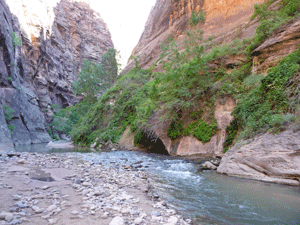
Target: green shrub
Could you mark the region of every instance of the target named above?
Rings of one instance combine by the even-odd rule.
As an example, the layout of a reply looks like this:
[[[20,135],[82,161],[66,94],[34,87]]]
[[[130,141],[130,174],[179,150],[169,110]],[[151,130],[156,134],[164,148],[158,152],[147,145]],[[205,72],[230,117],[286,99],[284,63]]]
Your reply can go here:
[[[14,110],[12,109],[7,105],[3,105],[4,115],[7,125],[8,128],[11,134],[12,134],[13,130],[15,130],[15,125],[13,124],[9,124],[12,120],[14,116]]]
[[[233,141],[235,138],[238,132],[238,122],[235,118],[226,129],[226,138],[223,146],[224,148],[224,152],[227,152],[230,146],[232,145]]]
[[[187,127],[183,130],[183,134],[186,136],[188,136],[192,134],[194,136],[204,144],[207,142],[209,142],[211,138],[215,133],[217,128],[217,125],[215,121],[210,124],[200,119],[200,120],[195,121],[187,125]]]
[[[182,136],[182,134],[184,127],[181,121],[181,120],[178,119],[178,120],[173,121],[170,126],[167,132],[168,135],[171,140],[174,140]]]
[[[197,13],[196,13],[193,11],[192,10],[190,22],[190,26],[196,26],[200,21],[203,24],[205,21],[205,16],[203,11],[201,10]]]
[[[79,94],[85,94],[87,98],[92,99],[101,91],[104,91],[110,87],[114,84],[117,78],[118,70],[118,64],[116,60],[116,50],[110,49],[101,57],[101,63],[93,63],[86,59],[84,61],[79,74],[77,80],[73,82],[72,87],[74,93]]]
[[[15,32],[12,32],[12,39],[14,48],[18,46],[21,46],[22,43],[20,38],[19,38]]]
[[[246,49],[246,53],[250,56],[252,51],[257,47],[275,30],[285,23],[287,21],[295,19],[299,15],[300,11],[300,2],[297,0],[281,0],[281,9],[278,11],[267,11],[267,4],[255,5],[255,12],[252,18],[253,20],[256,16],[260,20],[260,24],[256,30],[256,33],[250,45]]]
[[[269,70],[268,75],[260,80],[260,84],[246,94],[241,97],[236,108],[234,109],[233,114],[238,121],[239,125],[243,130],[240,135],[240,138],[248,138],[260,132],[281,130],[279,129],[294,118],[288,114],[291,109],[291,104],[288,94],[289,93],[287,84],[300,70],[300,48],[296,52],[292,53],[286,57],[275,67]]]
[[[212,123],[209,125],[204,121],[200,121],[198,125],[194,130],[193,132],[194,136],[204,144],[207,142],[209,142],[212,136],[215,134],[217,127],[216,123]]]

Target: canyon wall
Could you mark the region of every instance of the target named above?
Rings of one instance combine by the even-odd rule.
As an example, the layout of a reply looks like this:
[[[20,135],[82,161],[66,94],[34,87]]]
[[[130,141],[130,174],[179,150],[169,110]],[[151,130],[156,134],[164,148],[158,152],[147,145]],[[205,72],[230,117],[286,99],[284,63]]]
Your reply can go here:
[[[161,53],[161,43],[166,43],[171,36],[178,44],[183,43],[186,37],[186,31],[189,29],[200,29],[204,31],[203,36],[203,40],[210,38],[212,43],[216,44],[228,43],[236,39],[252,38],[259,23],[257,20],[249,20],[254,12],[254,8],[255,4],[261,4],[265,2],[264,0],[214,0],[210,1],[206,0],[158,0],[152,10],[146,23],[144,31],[137,45],[131,55],[140,55],[139,64],[143,69],[150,68],[153,64],[157,64],[159,69],[159,63],[157,63]],[[173,141],[168,137],[167,132],[170,124],[156,123],[158,127],[153,128],[157,137],[161,139],[169,153],[172,155],[193,155],[212,156],[223,152],[223,147],[226,137],[226,128],[233,119],[231,113],[237,103],[230,97],[225,99],[219,99],[215,104],[215,115],[218,125],[218,130],[208,143],[204,144],[193,136],[183,137]],[[222,62],[212,62],[212,66],[217,67],[221,65],[225,66],[234,64],[238,64],[245,60],[245,56],[233,56],[229,57],[223,57]],[[199,13],[201,10],[205,16],[205,23],[199,23],[195,28],[189,25],[192,12]],[[134,61],[130,60],[122,73],[128,72],[134,66]]]
[[[87,3],[64,0],[59,1],[35,0],[22,1],[18,0],[0,0],[0,94],[0,104],[12,111],[13,116],[7,120],[8,125],[16,127],[10,133],[6,130],[3,116],[9,112],[1,107],[0,119],[5,135],[1,134],[0,143],[8,143],[11,149],[11,141],[7,141],[12,137],[14,145],[47,142],[51,140],[45,128],[46,122],[50,122],[53,111],[51,105],[58,104],[64,107],[72,105],[80,100],[72,94],[71,85],[76,79],[84,58],[94,62],[99,62],[102,56],[109,48],[113,48],[110,32],[99,14],[95,13]]]
[[[140,66],[143,68],[149,68],[158,60],[161,52],[161,43],[165,43],[170,35],[178,42],[182,41],[185,37],[185,31],[190,28],[189,22],[193,10],[197,14],[201,9],[205,16],[205,24],[197,24],[197,28],[201,28],[204,32],[203,36],[204,40],[212,36],[215,43],[229,42],[236,38],[251,38],[254,34],[258,24],[256,20],[250,22],[249,20],[253,14],[255,4],[261,4],[265,2],[265,0],[181,0],[158,0],[152,10],[146,23],[144,31],[137,45],[133,50],[132,55],[140,55]],[[134,66],[134,62],[130,60],[124,70],[124,73],[128,72]]]

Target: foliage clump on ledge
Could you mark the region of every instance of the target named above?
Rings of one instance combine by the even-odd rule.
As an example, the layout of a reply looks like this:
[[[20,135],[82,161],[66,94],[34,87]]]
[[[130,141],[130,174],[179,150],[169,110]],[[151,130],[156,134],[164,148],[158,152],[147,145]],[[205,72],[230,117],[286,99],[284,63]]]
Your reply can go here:
[[[227,136],[224,147],[226,152],[236,138],[247,138],[261,132],[270,131],[278,132],[294,119],[293,114],[299,106],[298,94],[294,77],[299,75],[300,49],[286,57],[265,76],[258,74],[251,74],[252,65],[251,52],[257,47],[279,27],[299,16],[300,4],[298,0],[282,0],[278,11],[267,11],[268,5],[256,6],[254,17],[258,18],[261,22],[253,39],[240,40],[236,39],[230,43],[214,46],[211,39],[209,45],[203,42],[202,37],[203,32],[192,25],[192,30],[187,31],[187,39],[184,43],[184,50],[179,50],[179,46],[173,40],[168,40],[168,44],[162,44],[162,53],[160,62],[163,72],[153,72],[154,66],[147,70],[139,69],[138,56],[133,57],[136,66],[129,73],[119,77],[112,87],[108,89],[99,99],[94,99],[79,117],[74,116],[70,133],[75,144],[88,145],[96,141],[103,142],[109,141],[118,142],[126,127],[130,126],[135,135],[135,145],[147,134],[141,131],[153,131],[155,123],[171,124],[167,129],[168,136],[173,140],[185,136],[192,135],[204,143],[208,142],[217,131],[217,124],[214,118],[214,106],[217,99],[230,96],[239,100],[237,106],[233,112],[234,120],[226,130]],[[231,55],[244,56],[248,55],[248,60],[227,69],[223,64],[218,68],[211,67],[215,60]],[[181,120],[178,116],[178,112],[195,112],[203,110],[196,118],[192,118],[192,122],[184,126]],[[196,24],[202,20],[201,14],[194,14],[192,23]],[[69,116],[73,113],[66,112]]]

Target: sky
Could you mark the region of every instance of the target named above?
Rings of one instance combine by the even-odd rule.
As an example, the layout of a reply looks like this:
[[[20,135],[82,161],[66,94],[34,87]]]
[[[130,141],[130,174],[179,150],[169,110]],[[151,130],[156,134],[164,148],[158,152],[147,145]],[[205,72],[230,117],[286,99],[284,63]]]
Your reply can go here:
[[[133,49],[137,44],[144,29],[145,24],[150,13],[151,9],[155,4],[156,0],[88,0],[91,6],[95,11],[99,12],[102,18],[107,25],[110,31],[115,48],[120,52],[122,68],[126,65],[127,61],[130,56]]]

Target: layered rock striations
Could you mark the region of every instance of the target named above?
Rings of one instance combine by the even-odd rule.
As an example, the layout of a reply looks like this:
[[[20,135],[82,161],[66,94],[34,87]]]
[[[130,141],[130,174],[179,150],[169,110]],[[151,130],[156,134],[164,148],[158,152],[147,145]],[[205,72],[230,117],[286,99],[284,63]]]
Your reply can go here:
[[[72,94],[71,85],[76,79],[84,58],[94,62],[99,62],[102,55],[110,48],[114,48],[109,31],[99,14],[95,13],[86,3],[64,0],[59,1],[33,0],[28,1],[14,0],[5,1],[0,0],[0,94],[0,103],[7,106],[13,113],[13,117],[8,121],[2,118],[5,112],[2,107],[0,108],[1,132],[0,144],[11,146],[10,135],[7,131],[6,122],[15,127],[11,134],[14,145],[47,142],[51,140],[46,130],[46,122],[50,122],[53,113],[51,105],[58,104],[64,107],[72,105],[79,100]]]
[[[260,135],[246,141],[241,141],[233,147],[225,154],[217,171],[220,173],[259,180],[264,180],[262,181],[294,185],[300,185],[300,132],[298,131],[288,130],[277,135],[269,134]]]
[[[149,68],[158,60],[161,52],[161,43],[165,43],[170,36],[179,42],[185,38],[185,32],[189,27],[189,22],[193,10],[197,14],[201,9],[205,16],[205,23],[197,26],[204,31],[204,40],[212,36],[215,43],[232,41],[236,37],[240,38],[251,37],[253,36],[258,25],[257,21],[250,22],[249,20],[253,14],[255,4],[261,4],[265,2],[264,0],[214,0],[210,1],[200,0],[158,0],[152,10],[146,23],[144,31],[137,45],[133,50],[132,55],[140,55],[140,66],[143,68]],[[133,61],[129,61],[124,71],[124,73],[128,71],[135,66]]]

